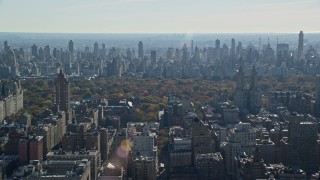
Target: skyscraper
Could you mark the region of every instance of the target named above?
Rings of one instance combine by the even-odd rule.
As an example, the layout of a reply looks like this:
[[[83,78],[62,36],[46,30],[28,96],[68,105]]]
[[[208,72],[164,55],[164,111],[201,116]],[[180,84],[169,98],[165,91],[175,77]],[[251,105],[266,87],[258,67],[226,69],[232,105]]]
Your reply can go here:
[[[249,94],[249,98],[248,96],[249,102],[249,106],[248,108],[250,113],[257,114],[258,114],[262,106],[262,94],[258,86],[258,79],[257,72],[255,66],[253,66],[250,79]]]
[[[157,51],[153,50],[151,52],[151,65],[155,65],[156,63],[156,52]]]
[[[39,57],[39,60],[44,61],[45,59],[45,53],[43,48],[41,46],[39,49],[39,54],[38,52]]]
[[[237,49],[236,47],[236,52],[237,58],[241,58],[243,49],[242,46],[241,40],[238,44]]]
[[[187,46],[185,43],[182,49],[182,65],[186,65],[188,61],[188,53]]]
[[[247,113],[258,114],[262,105],[262,94],[258,86],[258,81],[257,72],[255,66],[253,66],[250,78],[249,87],[249,89],[247,89],[245,84],[244,77],[244,73],[241,65],[238,73],[236,77],[236,88],[234,92],[234,101],[235,105],[239,108],[241,116],[242,115],[246,115]]]
[[[18,71],[16,59],[16,56],[13,50],[9,49],[8,51],[7,49],[7,58],[8,64],[11,68],[11,74],[13,77],[18,76]]]
[[[173,55],[174,49],[172,48],[168,48],[167,53],[167,59],[173,59],[174,56]]]
[[[50,59],[51,53],[50,46],[48,45],[47,46],[46,45],[44,49],[44,53],[45,59],[46,61]]]
[[[215,59],[219,61],[220,59],[220,41],[218,38],[215,42]]]
[[[200,64],[200,51],[198,47],[196,45],[193,58],[194,62],[194,63],[199,64]]]
[[[218,38],[215,42],[215,47],[216,49],[220,49],[220,40]]]
[[[4,52],[6,53],[10,48],[7,41],[4,41]]]
[[[240,110],[245,109],[247,103],[246,101],[245,92],[246,94],[245,89],[244,73],[241,65],[236,75],[236,88],[234,92],[234,97],[233,99],[235,104]]]
[[[144,55],[143,45],[142,41],[139,41],[138,46],[138,58],[143,59]]]
[[[74,45],[72,40],[70,40],[68,45],[69,53],[70,57],[69,55],[70,59],[70,63],[73,63],[74,61]]]
[[[235,60],[236,52],[236,47],[235,40],[236,39],[232,38],[231,43],[231,47],[230,52],[231,60],[234,61]]]
[[[289,44],[283,43],[279,43],[281,44],[277,44],[277,59],[276,66],[279,67],[280,67],[283,62],[287,63],[288,62],[290,58],[289,49]]]
[[[71,61],[71,57],[74,55],[70,54],[72,53],[68,51],[62,52],[64,51],[61,51],[62,55],[61,53],[61,60],[64,64],[64,71],[66,75],[71,75],[71,68],[72,64]]]
[[[132,53],[130,49],[128,48],[126,52],[127,58],[130,63],[132,59]]]
[[[33,46],[31,48],[31,55],[35,57],[39,56],[38,55],[38,52],[37,47],[34,43]]]
[[[103,42],[102,47],[100,50],[99,54],[102,58],[103,59],[107,58],[106,57],[107,49],[106,50],[106,46]]]
[[[69,43],[68,48],[71,53],[75,52],[74,51],[74,45],[72,40],[70,40]]]
[[[194,55],[194,43],[192,39],[191,44],[191,55]]]
[[[58,110],[67,111],[70,109],[70,95],[69,82],[65,76],[61,69],[60,68],[60,73],[59,73],[57,78],[55,81],[55,105]]]
[[[99,56],[99,46],[97,42],[95,42],[94,45],[94,55],[97,59]]]
[[[302,57],[303,59],[303,51],[304,37],[303,31],[300,31],[299,35],[298,50],[298,59],[299,61]]]

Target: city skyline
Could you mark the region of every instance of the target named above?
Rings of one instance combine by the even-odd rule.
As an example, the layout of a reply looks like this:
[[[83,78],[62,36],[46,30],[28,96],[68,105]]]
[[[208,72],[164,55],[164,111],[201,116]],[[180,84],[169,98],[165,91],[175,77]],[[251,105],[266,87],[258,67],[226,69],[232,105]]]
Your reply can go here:
[[[34,1],[0,0],[0,18],[2,25],[0,32],[37,32],[60,33],[190,33],[261,33],[283,33],[300,31],[302,29],[306,32],[319,32],[320,25],[314,21],[314,18],[320,16],[320,0],[307,0],[303,1],[293,0],[284,0],[280,2],[275,0],[263,1],[243,0],[237,1],[233,0],[226,2],[203,0],[201,2],[188,0],[184,1],[180,0],[171,1],[165,0],[109,0],[105,1],[95,0],[89,2],[84,0],[50,1],[32,0]]]
[[[0,32],[0,39],[4,39],[0,46],[0,161],[0,179],[85,179],[89,180],[110,179],[154,180],[159,179],[188,179],[193,180],[204,179],[320,179],[320,150],[319,124],[320,120],[320,33],[306,33],[302,30],[293,34],[268,33],[262,34],[201,34],[197,33],[189,34],[159,34],[135,33],[122,34],[104,33],[100,34],[58,33],[30,33]]]

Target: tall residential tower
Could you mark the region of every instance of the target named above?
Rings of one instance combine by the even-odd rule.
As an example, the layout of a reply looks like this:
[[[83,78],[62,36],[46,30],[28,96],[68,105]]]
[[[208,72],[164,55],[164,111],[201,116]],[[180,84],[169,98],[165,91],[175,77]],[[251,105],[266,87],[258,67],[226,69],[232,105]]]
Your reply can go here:
[[[55,102],[54,102],[57,109],[57,110],[68,111],[70,108],[70,93],[69,82],[62,71],[61,69],[59,74],[57,78],[55,81]]]
[[[141,40],[138,44],[138,58],[143,59],[144,55],[143,44]]]
[[[303,51],[304,37],[303,31],[300,31],[299,35],[298,50],[298,60],[299,60],[303,58]]]

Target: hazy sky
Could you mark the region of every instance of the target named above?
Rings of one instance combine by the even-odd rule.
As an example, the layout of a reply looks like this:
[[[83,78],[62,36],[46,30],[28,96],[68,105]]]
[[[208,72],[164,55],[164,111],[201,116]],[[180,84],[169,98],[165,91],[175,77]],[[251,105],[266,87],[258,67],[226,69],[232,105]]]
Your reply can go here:
[[[247,32],[296,32],[303,30],[306,32],[320,32],[320,0],[0,0],[0,32],[74,32],[97,33],[134,33],[138,32],[143,33],[147,32],[180,33],[214,33]]]

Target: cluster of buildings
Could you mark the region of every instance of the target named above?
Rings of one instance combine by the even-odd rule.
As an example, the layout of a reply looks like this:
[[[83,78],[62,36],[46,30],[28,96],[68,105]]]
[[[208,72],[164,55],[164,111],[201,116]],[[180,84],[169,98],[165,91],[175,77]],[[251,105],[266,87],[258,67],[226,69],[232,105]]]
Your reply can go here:
[[[19,111],[23,109],[23,91],[20,82],[21,81],[17,78],[7,78],[9,79],[4,79],[0,80],[0,86],[1,90],[0,95],[0,120],[1,122],[5,119],[3,118],[10,116]]]
[[[246,77],[250,75],[252,64],[256,64],[256,69],[258,77],[265,76],[271,76],[283,78],[298,72],[311,75],[318,75],[320,64],[319,65],[320,55],[319,57],[317,46],[308,45],[304,38],[302,30],[299,34],[298,45],[278,42],[274,45],[261,43],[261,39],[259,39],[259,44],[253,44],[243,45],[240,40],[236,45],[236,40],[232,37],[230,47],[225,43],[223,44],[219,39],[215,40],[214,46],[208,45],[202,47],[194,46],[194,42],[184,44],[182,48],[170,47],[166,50],[154,48],[145,48],[143,42],[139,42],[137,48],[129,48],[111,47],[108,49],[105,44],[99,45],[96,41],[93,45],[93,50],[88,46],[82,47],[76,46],[72,40],[70,40],[66,49],[57,47],[53,48],[48,45],[44,47],[39,47],[33,43],[30,50],[22,49],[11,49],[6,40],[4,43],[4,49],[1,54],[0,58],[1,64],[1,77],[7,77],[11,75],[20,75],[23,77],[43,77],[52,78],[60,68],[64,69],[66,75],[73,77],[93,78],[97,76],[104,77],[120,77],[126,75],[136,75],[146,77],[185,78],[226,79],[231,79],[236,75],[239,68],[241,66]]]
[[[318,135],[318,119],[311,115],[297,113],[284,108],[273,113],[266,110],[262,109],[256,114],[247,113],[245,118],[240,117],[241,108],[225,103],[218,103],[212,106],[207,106],[203,108],[203,115],[204,119],[200,120],[192,109],[183,109],[182,101],[175,99],[169,103],[160,122],[160,127],[170,127],[169,137],[168,164],[166,164],[167,176],[170,179],[214,179],[218,177],[218,179],[291,179],[307,179],[318,173],[320,164],[319,155],[320,141]]]
[[[319,91],[317,85],[313,94],[297,91],[274,91],[264,92],[260,90],[258,82],[259,74],[256,63],[249,68],[252,73],[244,72],[245,63],[241,62],[235,77],[236,86],[231,97],[223,93],[213,94],[213,102],[202,107],[202,112],[200,117],[190,101],[170,96],[163,117],[160,121],[160,128],[170,128],[169,138],[170,137],[167,169],[167,178],[172,179],[297,179],[316,179],[319,175],[319,145],[320,140],[318,135],[319,119]],[[284,58],[289,56],[286,49],[290,46],[283,44],[278,44],[278,48],[283,50],[278,53]],[[303,60],[301,41],[302,33],[299,35],[299,57]],[[277,62],[280,68],[285,62]],[[269,44],[267,48],[271,52]]]
[[[26,113],[19,116],[17,121],[11,124],[3,124],[0,129],[3,134],[1,138],[1,151],[4,157],[11,160],[7,163],[1,164],[2,173],[2,177],[7,178],[42,179],[123,179],[129,178],[136,179],[157,179],[158,174],[164,170],[159,165],[157,142],[157,136],[159,132],[159,123],[151,123],[131,122],[125,123],[125,119],[134,119],[136,116],[134,112],[135,101],[134,98],[119,100],[113,99],[85,100],[79,103],[71,103],[70,98],[70,88],[69,81],[62,70],[57,75],[55,82],[54,93],[54,108],[50,110],[46,110],[36,117],[32,117]]]
[[[36,117],[32,117],[25,113],[19,116],[16,121],[11,124],[5,123],[1,124],[1,151],[3,154],[3,159],[9,159],[1,164],[2,173],[2,177],[7,178],[46,179],[98,179],[98,177],[115,177],[119,179],[124,179],[124,170],[120,166],[120,171],[116,171],[108,166],[114,137],[120,127],[120,118],[116,115],[118,111],[109,107],[105,101],[96,102],[91,104],[84,102],[75,109],[71,109],[69,81],[62,71],[60,71],[55,81],[55,86],[54,91],[55,95],[54,102],[55,107],[51,110],[47,110],[43,112]],[[19,85],[12,80],[12,85],[3,81],[2,92],[7,93],[19,87],[18,92],[22,92]],[[102,127],[102,119],[106,119],[110,117],[110,121],[119,126],[111,126],[107,128],[105,123]],[[101,176],[99,172],[104,172]],[[124,107],[128,106],[126,102]],[[118,173],[109,173],[114,171]]]
[[[300,32],[297,50],[290,48],[289,44],[277,43],[276,50],[269,43],[262,48],[250,44],[244,48],[240,41],[236,47],[235,39],[231,39],[231,48],[216,39],[215,47],[193,48],[193,41],[189,50],[186,44],[180,49],[168,48],[165,56],[157,54],[157,50],[151,50],[148,58],[142,42],[138,43],[137,55],[134,49],[106,48],[104,43],[101,48],[95,42],[93,52],[86,46],[84,50],[76,48],[71,40],[66,50],[54,48],[52,52],[49,46],[38,48],[35,44],[31,48],[31,54],[22,49],[11,49],[7,42],[4,43],[4,49],[0,54],[0,70],[0,117],[1,121],[23,108],[23,93],[18,77],[55,77],[54,98],[54,108],[43,112],[36,117],[23,113],[13,124],[3,123],[0,127],[0,171],[0,178],[47,179],[130,179],[137,180],[174,179],[310,179],[318,177],[320,161],[320,139],[318,135],[320,104],[320,90],[316,86],[314,94],[295,91],[276,91],[264,92],[260,90],[258,82],[260,76],[274,76],[283,78],[298,71],[316,75],[320,60],[316,50],[311,47],[305,52],[304,45],[303,32]],[[195,105],[187,99],[180,99],[172,95],[168,96],[168,103],[161,116],[159,122],[140,122],[135,111],[138,102],[135,98],[123,99],[94,99],[71,103],[70,84],[69,79],[76,77],[83,78],[122,76],[138,75],[144,77],[223,79],[236,77],[236,87],[231,97],[224,92],[212,94],[212,101],[203,106],[201,112],[197,112]]]
[[[168,104],[160,121],[160,128],[170,128],[170,139],[168,155],[169,159],[166,167],[168,179],[215,179],[211,177],[220,177],[217,179],[266,179],[270,178],[281,179],[307,179],[318,176],[319,166],[319,145],[320,140],[318,136],[319,117],[318,113],[318,87],[313,94],[295,91],[277,91],[263,92],[259,89],[257,71],[253,65],[249,78],[245,78],[241,65],[236,77],[236,86],[231,100],[223,93],[213,95],[213,103],[203,106],[200,120],[192,102],[171,96],[168,99]]]
[[[0,89],[1,87],[0,96],[0,119],[1,123],[4,119],[4,118],[10,116],[19,111],[23,108],[23,91],[20,83],[19,74],[19,67],[17,63],[16,57],[14,52],[10,47],[7,42],[6,40],[4,43],[4,47],[3,52],[0,52]]]

